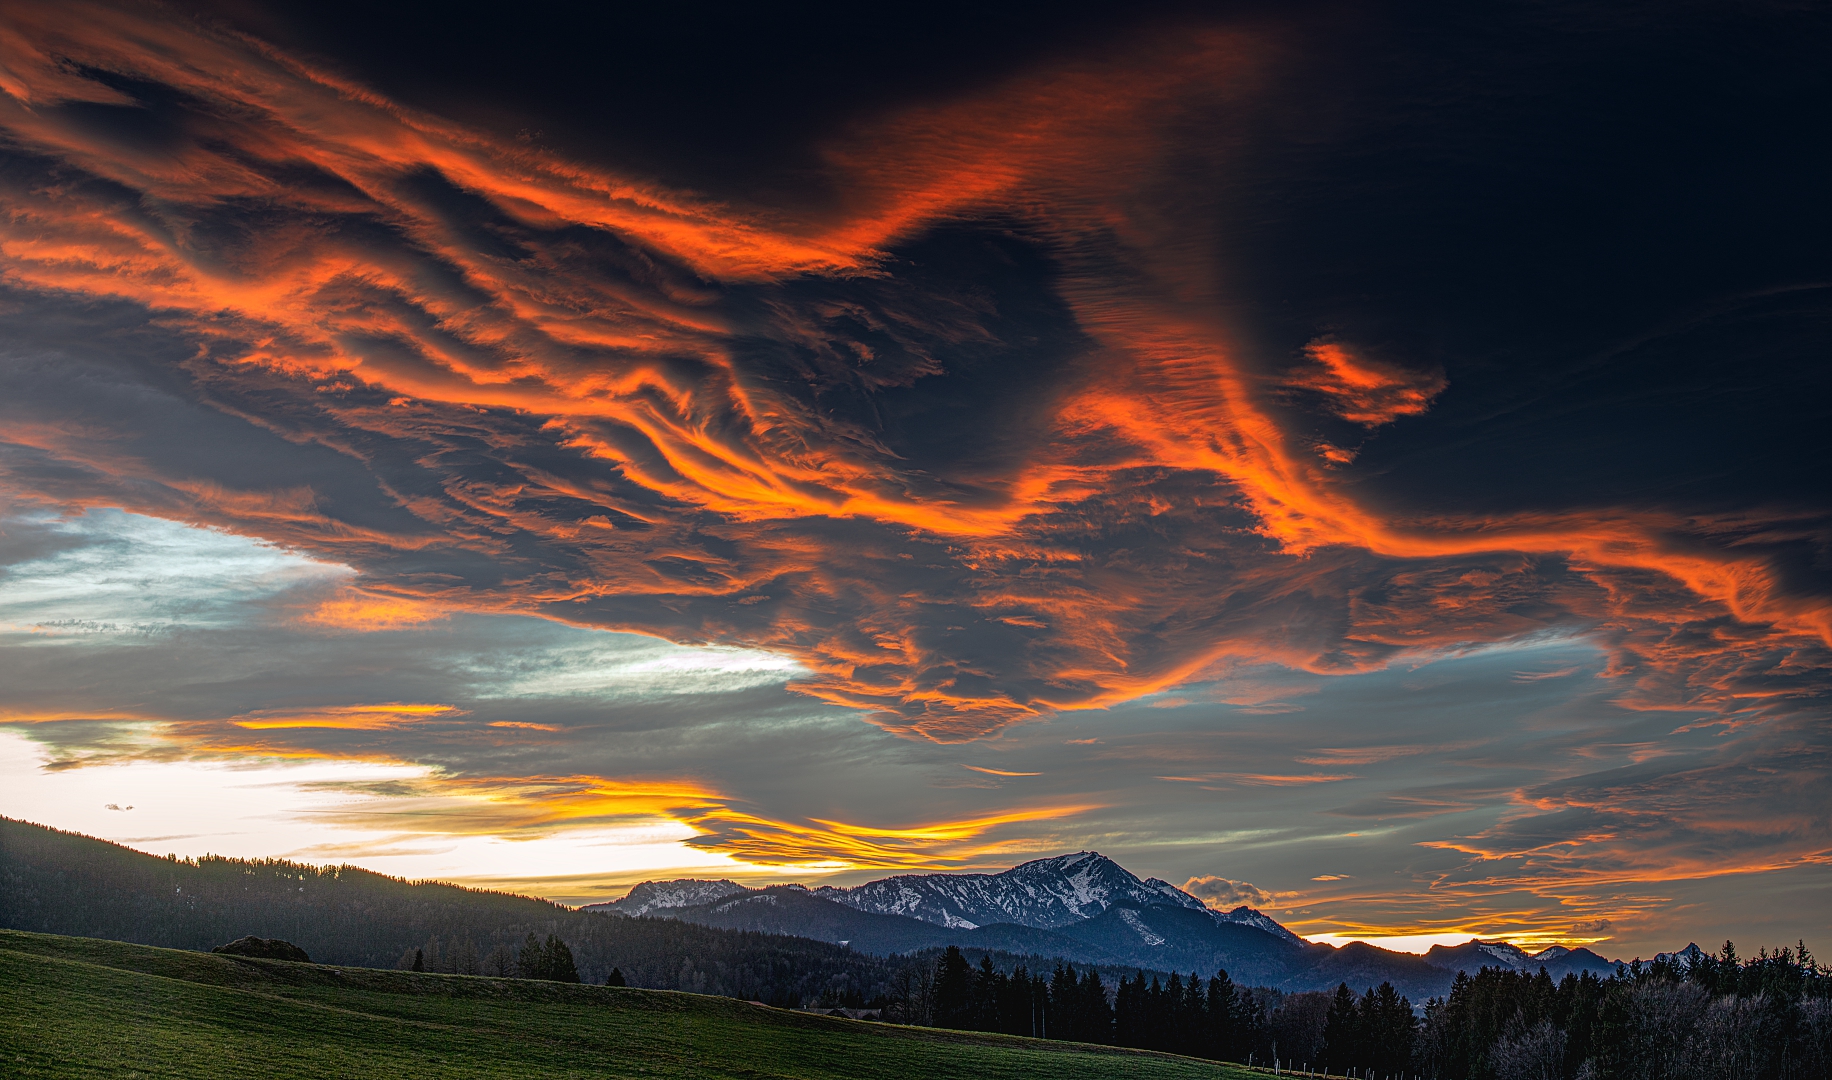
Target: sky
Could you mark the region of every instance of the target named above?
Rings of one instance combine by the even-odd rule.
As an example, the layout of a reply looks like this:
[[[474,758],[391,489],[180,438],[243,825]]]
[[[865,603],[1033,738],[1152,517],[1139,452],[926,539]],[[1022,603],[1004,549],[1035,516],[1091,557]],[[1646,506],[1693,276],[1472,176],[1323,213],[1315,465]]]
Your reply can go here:
[[[1225,907],[1251,903],[1313,939],[1419,947],[1476,936],[1645,956],[1685,944],[1822,942],[1832,928],[1832,265],[1830,12],[1814,4],[895,4],[772,11],[756,5],[97,3],[17,0],[0,19],[0,813],[164,853],[329,861],[589,903],[658,877],[853,883],[904,871],[983,870],[1090,848]]]

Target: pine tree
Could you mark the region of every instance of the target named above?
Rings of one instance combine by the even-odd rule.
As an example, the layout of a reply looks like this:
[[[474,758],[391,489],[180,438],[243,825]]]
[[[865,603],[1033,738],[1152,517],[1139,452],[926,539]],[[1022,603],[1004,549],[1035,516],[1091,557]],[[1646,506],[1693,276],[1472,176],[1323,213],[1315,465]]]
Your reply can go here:
[[[1197,973],[1192,972],[1187,980],[1180,1009],[1178,1052],[1194,1056],[1207,1056],[1207,1031],[1206,1000],[1202,982]]]
[[[415,948],[414,953],[411,970],[415,972],[425,972],[425,967],[423,949]]]
[[[995,981],[994,999],[996,1003],[994,1024],[989,1029],[1012,1035],[1032,1035],[1031,985],[1029,971],[1020,963],[1008,977],[1000,973]]]
[[[1117,1045],[1131,1047],[1144,1047],[1148,1028],[1147,1017],[1146,987],[1143,972],[1139,970],[1133,979],[1122,978],[1116,992],[1114,1006],[1114,1041]]]
[[[626,980],[620,968],[613,967],[607,976],[605,986],[611,986],[621,987],[626,985]]]
[[[1155,974],[1148,989],[1142,996],[1144,1041],[1138,1045],[1148,1049],[1168,1050],[1170,1012],[1166,1006],[1167,992]]]
[[[1360,1048],[1360,1026],[1355,997],[1344,982],[1339,984],[1328,1011],[1324,1034],[1325,1045],[1324,1056],[1325,1063],[1329,1068],[1340,1071],[1366,1064],[1359,1059]]]
[[[1236,1029],[1236,1020],[1239,1009],[1238,993],[1225,969],[1221,969],[1208,981],[1206,1006],[1208,1034],[1206,1055],[1218,1060],[1237,1061],[1242,1058],[1237,1049],[1239,1042]]]
[[[1415,1026],[1410,1002],[1399,994],[1389,982],[1383,982],[1377,990],[1371,991],[1364,1000],[1362,1022],[1365,1033],[1369,1061],[1378,1071],[1387,1072],[1402,1070],[1411,1064]],[[1542,967],[1541,975],[1549,990],[1550,982]]]
[[[970,996],[970,1029],[986,1031],[999,1031],[998,1001],[1005,978],[994,969],[989,955],[983,955],[981,963],[972,980]]]
[[[528,932],[517,956],[517,977],[525,979],[546,979],[545,951],[542,943],[533,932]]]
[[[1081,1004],[1080,987],[1073,967],[1058,963],[1052,974],[1049,990],[1049,1004],[1047,1034],[1049,1038],[1061,1040],[1078,1039]]]
[[[935,977],[934,1024],[940,1028],[970,1029],[972,1018],[973,973],[957,945],[950,945],[938,960]]]
[[[554,934],[549,934],[543,947],[543,964],[544,972],[539,977],[554,981],[576,983],[581,981],[570,948]]]
[[[1079,995],[1079,1007],[1075,1018],[1077,1040],[1094,1043],[1107,1044],[1114,1042],[1114,1012],[1097,970],[1091,966],[1082,978]]]

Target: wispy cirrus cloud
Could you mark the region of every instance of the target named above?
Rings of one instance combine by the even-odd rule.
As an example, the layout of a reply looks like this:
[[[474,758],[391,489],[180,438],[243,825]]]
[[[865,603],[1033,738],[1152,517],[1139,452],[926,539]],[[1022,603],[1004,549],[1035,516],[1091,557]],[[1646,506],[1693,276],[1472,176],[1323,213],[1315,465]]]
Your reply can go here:
[[[2,811],[112,836],[192,836],[173,848],[337,860],[584,901],[602,899],[641,877],[718,874],[753,881],[831,877],[854,881],[903,869],[992,869],[1066,849],[1099,848],[1141,873],[1257,882],[1277,917],[1314,934],[1473,933],[1572,941],[1640,934],[1705,879],[1646,881],[1654,832],[1605,831],[1556,814],[1534,829],[1579,829],[1558,859],[1508,849],[1557,783],[1619,765],[1697,771],[1741,759],[1772,725],[1675,733],[1670,714],[1570,704],[1564,680],[1515,681],[1516,670],[1600,669],[1606,659],[1585,643],[1558,638],[1523,649],[1468,649],[1423,666],[1335,678],[1238,670],[1171,708],[1154,701],[1012,729],[986,748],[1002,755],[984,774],[962,769],[958,748],[895,738],[783,691],[794,670],[735,650],[695,649],[513,616],[464,614],[395,629],[336,634],[264,614],[295,609],[291,556],[224,534],[97,512],[45,526],[74,544],[20,530],[40,561],[12,564],[67,586],[98,580],[155,612],[174,598],[196,603],[203,623],[149,636],[124,625],[63,637],[23,632],[1,637],[13,733],[25,733]],[[1701,821],[1728,803],[1747,820],[1787,816],[1793,788],[1690,783],[1662,794]],[[1722,862],[1743,872],[1811,872],[1798,855],[1825,844],[1809,821],[1772,837],[1765,859]],[[1254,700],[1301,682],[1309,709],[1270,721],[1214,699],[1257,680]],[[44,597],[15,609],[37,622],[60,601]],[[219,568],[239,565],[264,587],[225,578]],[[106,820],[155,817],[124,834]],[[1574,681],[1602,701],[1605,679]],[[1490,701],[1480,723],[1471,722],[1468,701]],[[1600,802],[1633,806],[1625,787]],[[137,807],[132,816],[101,810],[105,802]]]
[[[1308,363],[1293,370],[1286,378],[1285,386],[1322,395],[1328,411],[1348,422],[1367,428],[1382,426],[1406,416],[1422,415],[1447,384],[1442,372],[1413,372],[1366,357],[1340,342],[1319,339],[1305,346]]]
[[[1264,786],[1285,787],[1338,782],[1357,778],[1349,774],[1280,774],[1223,772],[1193,776],[1162,776],[1157,779],[1172,781],[1196,783],[1228,783],[1252,786]]]
[[[1220,295],[1190,241],[1203,217],[1156,217],[1183,122],[1249,110],[1278,78],[1277,51],[1245,29],[1140,38],[1104,57],[1042,66],[978,94],[881,117],[832,140],[826,156],[844,205],[801,217],[668,191],[417,113],[255,41],[147,11],[97,8],[89,19],[29,6],[16,13],[1,120],[21,154],[7,197],[7,282],[26,293],[123,301],[150,310],[184,356],[175,369],[216,407],[296,444],[333,448],[374,486],[360,500],[318,484],[229,479],[183,465],[131,426],[96,441],[70,418],[9,426],[17,491],[42,491],[33,469],[76,470],[63,496],[203,520],[320,552],[360,568],[364,584],[308,616],[324,625],[389,626],[458,609],[511,611],[789,651],[807,670],[801,689],[914,736],[966,740],[1057,709],[1105,706],[1169,687],[1230,658],[1328,672],[1363,670],[1419,649],[1543,630],[1613,627],[1624,666],[1671,691],[1700,660],[1651,645],[1677,625],[1728,616],[1763,631],[1715,646],[1737,668],[1770,643],[1822,648],[1828,608],[1783,588],[1752,537],[1790,525],[1630,510],[1388,521],[1315,465],[1276,402],[1274,373],[1240,351],[1210,312]],[[904,267],[913,250],[982,219],[1020,221],[1062,269],[1053,292],[1013,279],[997,304]],[[1323,340],[1291,377],[1352,424],[1384,424],[1423,412],[1444,384]],[[977,393],[996,358],[1011,371],[998,399],[1030,402],[946,448],[915,435],[899,410]]]

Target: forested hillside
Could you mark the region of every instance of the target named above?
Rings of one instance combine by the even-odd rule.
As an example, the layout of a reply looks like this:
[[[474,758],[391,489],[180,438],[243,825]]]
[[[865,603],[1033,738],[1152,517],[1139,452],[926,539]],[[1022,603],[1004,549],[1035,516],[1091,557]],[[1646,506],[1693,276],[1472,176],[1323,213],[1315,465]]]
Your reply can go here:
[[[1827,1080],[1832,1077],[1832,970],[1817,965],[1804,944],[1741,960],[1728,942],[1718,954],[1637,964],[1605,980],[1591,974],[1570,975],[1556,983],[1547,976],[1489,968],[1473,976],[1459,975],[1447,998],[1430,1002],[1414,1033],[1410,1059],[1420,1075],[1489,1080],[1683,1080],[1709,1077],[1742,1080]],[[1356,1012],[1341,1013],[1342,1061],[1365,1059],[1380,1048],[1356,1027]]]
[[[542,900],[431,883],[412,883],[351,867],[315,867],[279,860],[163,859],[88,837],[0,817],[0,927],[39,932],[85,936],[202,951],[246,935],[284,939],[302,947],[318,962],[389,969],[418,949],[428,970],[468,974],[513,974],[515,959],[528,934],[555,934],[569,945],[583,980],[601,983],[615,967],[634,986],[709,993],[790,1005],[816,1001],[858,1005],[885,994],[900,963],[858,953],[838,945],[775,935],[704,927],[670,920],[628,919],[578,912]]]

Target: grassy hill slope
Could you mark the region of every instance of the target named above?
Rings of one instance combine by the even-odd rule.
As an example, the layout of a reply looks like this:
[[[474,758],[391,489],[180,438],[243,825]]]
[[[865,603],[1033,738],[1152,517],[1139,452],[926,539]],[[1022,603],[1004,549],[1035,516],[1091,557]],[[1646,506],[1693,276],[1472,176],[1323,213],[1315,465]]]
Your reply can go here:
[[[0,931],[0,1074],[25,1077],[464,1077],[825,1078],[862,1080],[921,1077],[999,1080],[1075,1076],[1146,1080],[1242,1080],[1257,1074],[1235,1067],[1152,1053],[1009,1037],[874,1024],[768,1008],[728,999],[681,993],[299,964],[169,950],[93,939]]]

